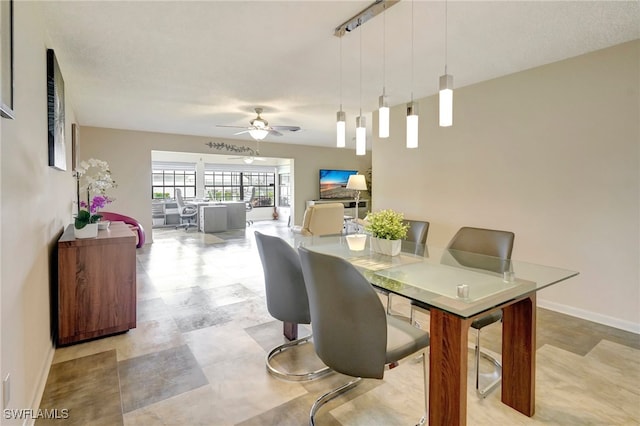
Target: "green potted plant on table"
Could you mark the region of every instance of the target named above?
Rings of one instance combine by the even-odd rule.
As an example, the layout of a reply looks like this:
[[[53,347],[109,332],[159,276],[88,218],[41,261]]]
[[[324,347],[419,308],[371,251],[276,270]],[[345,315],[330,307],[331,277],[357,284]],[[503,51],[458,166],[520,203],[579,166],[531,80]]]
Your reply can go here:
[[[393,256],[399,254],[401,250],[401,240],[407,236],[408,225],[404,223],[404,214],[388,209],[372,213],[367,216],[365,230],[371,233],[371,247],[373,251],[383,254]]]

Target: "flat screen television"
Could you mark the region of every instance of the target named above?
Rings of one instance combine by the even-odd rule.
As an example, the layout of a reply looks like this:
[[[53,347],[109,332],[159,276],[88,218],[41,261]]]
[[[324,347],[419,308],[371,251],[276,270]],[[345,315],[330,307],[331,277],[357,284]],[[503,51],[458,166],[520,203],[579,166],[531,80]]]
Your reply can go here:
[[[346,188],[349,176],[357,174],[357,170],[346,170],[324,169],[320,169],[319,172],[320,199],[349,199],[354,197],[354,191]]]

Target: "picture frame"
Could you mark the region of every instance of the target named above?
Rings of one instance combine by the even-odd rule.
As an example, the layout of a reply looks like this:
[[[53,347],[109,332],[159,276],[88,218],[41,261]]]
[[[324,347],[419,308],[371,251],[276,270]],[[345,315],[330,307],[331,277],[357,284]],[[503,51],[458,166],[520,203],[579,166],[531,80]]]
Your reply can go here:
[[[72,139],[72,164],[71,162],[72,171],[76,171],[78,166],[79,150],[79,125],[75,123],[72,123],[71,131]]]
[[[48,125],[48,152],[49,166],[64,171],[66,170],[65,120],[65,107],[64,82],[53,49],[47,49],[47,103]]]
[[[8,119],[15,119],[14,108],[14,55],[13,48],[14,42],[13,38],[14,22],[13,16],[14,0],[3,0],[0,4],[0,53],[1,57],[0,62],[1,66],[0,71],[0,117]]]
[[[80,208],[80,181],[79,177],[77,173],[77,169],[79,165],[79,148],[80,128],[77,123],[72,123],[71,129],[72,141],[72,161],[71,165],[72,169],[76,182],[76,200],[75,204],[76,214]]]

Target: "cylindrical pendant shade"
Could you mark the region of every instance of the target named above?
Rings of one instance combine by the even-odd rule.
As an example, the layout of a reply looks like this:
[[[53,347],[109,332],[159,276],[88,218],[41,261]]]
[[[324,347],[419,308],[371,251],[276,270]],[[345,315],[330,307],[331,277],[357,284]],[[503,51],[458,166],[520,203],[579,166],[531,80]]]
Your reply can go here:
[[[356,117],[356,155],[366,155],[366,122],[365,117],[361,116]]]
[[[379,114],[378,118],[379,130],[379,138],[389,138],[389,124],[390,110],[388,106],[387,98],[384,94],[379,97]]]
[[[406,148],[418,148],[418,128],[419,124],[418,115],[418,108],[417,103],[413,101],[407,104],[407,121]]]
[[[453,118],[453,79],[452,75],[445,74],[445,75],[440,76],[439,85],[439,125],[442,127],[447,127],[452,126]]]
[[[337,132],[337,147],[341,148],[346,146],[346,126],[345,113],[342,111],[338,111],[337,114],[336,130]]]

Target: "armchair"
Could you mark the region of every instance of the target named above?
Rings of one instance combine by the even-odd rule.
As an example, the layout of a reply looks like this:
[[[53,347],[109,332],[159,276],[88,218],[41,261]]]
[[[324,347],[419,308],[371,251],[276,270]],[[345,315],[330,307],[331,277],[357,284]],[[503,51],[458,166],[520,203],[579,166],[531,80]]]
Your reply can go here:
[[[294,231],[303,235],[314,235],[319,236],[324,235],[341,234],[344,226],[344,205],[341,203],[328,203],[326,204],[318,204],[307,207],[304,216],[302,226],[293,228]]]

